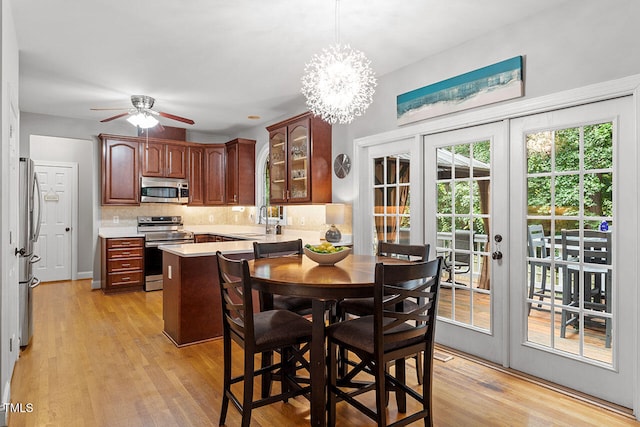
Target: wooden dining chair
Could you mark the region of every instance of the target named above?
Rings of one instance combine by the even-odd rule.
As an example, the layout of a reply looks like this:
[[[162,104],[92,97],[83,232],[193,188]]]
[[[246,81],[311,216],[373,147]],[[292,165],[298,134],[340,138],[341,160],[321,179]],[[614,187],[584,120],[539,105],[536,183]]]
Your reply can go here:
[[[267,307],[278,310],[286,310],[304,316],[311,314],[312,308],[312,299],[303,297],[260,293],[259,297],[260,310],[265,311]],[[299,255],[303,254],[302,243],[301,239],[296,240],[273,242],[253,242],[254,259]],[[262,387],[262,397],[267,397],[270,393],[272,382],[271,374],[268,373],[263,376]],[[264,352],[262,355],[262,362],[264,368],[272,363],[273,352]]]
[[[562,260],[568,262],[563,268],[563,305],[574,307],[580,307],[580,294],[582,293],[582,306],[586,309],[611,313],[612,273],[612,245],[610,232],[594,230],[583,230],[580,237],[580,230],[566,230],[561,230]],[[561,329],[560,336],[565,339],[567,326],[572,325],[577,328],[580,326],[578,312],[563,309],[561,315]],[[606,317],[604,321],[605,325],[605,348],[611,348],[612,332],[611,318]],[[582,290],[580,290],[580,272],[583,276]],[[585,315],[585,324],[592,318]]]
[[[254,259],[292,255],[303,255],[302,242],[301,238],[296,240],[276,242],[253,242]],[[288,310],[303,315],[311,314],[312,308],[312,299],[308,298],[282,295],[268,295],[260,294],[260,305],[263,310],[265,306],[265,298],[272,298],[272,304],[274,309]]]
[[[378,242],[377,256],[385,256],[420,262],[428,260],[430,251],[430,244],[418,245],[411,245],[382,242]],[[338,321],[344,321],[350,316],[364,316],[373,314],[374,306],[374,298],[349,298],[338,302],[335,309],[336,310],[335,319]],[[418,383],[422,382],[421,353],[414,355],[416,362],[416,372]],[[347,352],[343,351],[341,355],[341,372],[345,372],[346,366],[348,359]],[[417,303],[410,299],[404,301],[407,310],[415,308]]]
[[[425,425],[432,425],[432,367],[438,295],[442,268],[442,257],[434,260],[408,264],[388,264],[378,263],[375,268],[374,305],[373,315],[365,316],[330,325],[326,332],[329,348],[328,401],[328,413],[329,425],[335,425],[337,401],[344,401],[377,422],[379,426],[387,426],[386,390],[395,391],[399,413],[407,413],[406,395],[420,403],[420,409],[389,425],[394,426],[405,425],[423,419]],[[418,353],[424,353],[422,394],[405,384],[405,358]],[[338,354],[340,347],[355,353],[359,360],[346,375],[338,375]],[[375,410],[367,406],[359,396],[375,391]],[[408,299],[420,302],[413,310],[406,310],[404,301]],[[386,368],[388,363],[393,361],[395,365],[394,375]]]
[[[553,297],[554,293],[553,289],[547,290],[547,278],[548,272],[551,267],[551,260],[555,258],[557,260],[562,258],[558,256],[551,256],[548,250],[545,240],[544,229],[541,224],[530,224],[527,229],[528,251],[530,270],[528,298],[532,299],[537,296],[541,302],[545,298]],[[539,267],[541,275],[540,289],[536,290],[536,275]],[[528,311],[530,312],[532,303],[528,303]],[[537,308],[541,308],[540,304]]]
[[[286,402],[289,398],[304,394],[310,393],[310,386],[297,377],[298,366],[309,370],[309,366],[304,356],[309,350],[312,332],[311,322],[299,315],[286,310],[271,310],[254,313],[249,268],[246,260],[233,260],[225,257],[218,250],[217,260],[222,306],[223,332],[224,384],[220,417],[220,426],[225,423],[229,401],[242,413],[242,427],[249,427],[253,409],[278,401]],[[254,378],[268,373],[280,378],[281,386],[280,393],[254,400],[253,395]],[[244,351],[242,375],[232,376],[232,341],[236,342]],[[280,363],[273,363],[256,370],[254,363],[255,354],[280,352]],[[232,385],[243,381],[243,396],[238,398],[232,389]]]

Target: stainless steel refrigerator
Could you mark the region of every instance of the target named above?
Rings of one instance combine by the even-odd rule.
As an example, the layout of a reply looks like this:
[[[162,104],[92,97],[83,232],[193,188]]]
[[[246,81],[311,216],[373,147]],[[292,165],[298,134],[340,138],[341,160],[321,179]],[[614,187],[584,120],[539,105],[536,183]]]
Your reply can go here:
[[[39,261],[40,257],[32,252],[39,235],[41,220],[41,205],[40,189],[36,174],[33,160],[26,158],[20,158],[19,181],[19,237],[17,253],[19,257],[19,292],[20,304],[19,308],[20,328],[20,345],[23,347],[28,345],[33,334],[33,300],[32,291],[40,282],[33,274],[33,264]]]

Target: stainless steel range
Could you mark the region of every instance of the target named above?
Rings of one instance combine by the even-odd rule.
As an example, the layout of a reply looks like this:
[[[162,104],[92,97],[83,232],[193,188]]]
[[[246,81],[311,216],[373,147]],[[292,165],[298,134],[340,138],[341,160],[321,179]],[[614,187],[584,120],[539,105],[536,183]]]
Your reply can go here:
[[[194,243],[194,236],[192,232],[183,230],[182,216],[138,216],[137,221],[137,229],[138,233],[143,233],[145,237],[145,265],[144,270],[145,278],[144,291],[159,290],[163,288],[162,263],[162,252],[158,247],[162,245]]]

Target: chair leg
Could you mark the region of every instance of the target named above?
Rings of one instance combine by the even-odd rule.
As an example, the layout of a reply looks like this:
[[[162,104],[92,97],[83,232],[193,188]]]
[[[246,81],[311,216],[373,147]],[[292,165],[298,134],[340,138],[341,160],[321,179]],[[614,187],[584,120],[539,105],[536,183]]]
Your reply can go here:
[[[229,403],[229,397],[228,392],[230,392],[231,384],[231,374],[232,368],[231,363],[232,359],[231,352],[231,343],[225,339],[223,353],[224,362],[223,383],[223,390],[219,424],[221,426],[225,424],[226,417]]]
[[[376,406],[377,422],[379,426],[387,426],[386,413],[386,396],[387,398],[386,389],[386,372],[386,368],[385,364],[375,364],[376,392]]]
[[[398,382],[406,386],[406,359],[403,358],[395,361],[395,376]],[[407,413],[406,398],[406,394],[403,389],[397,388],[395,392],[396,396],[396,401],[399,413]]]
[[[418,384],[421,385],[423,384],[423,363],[422,359],[423,357],[422,352],[418,352],[415,356],[416,371],[417,379]]]
[[[271,372],[267,372],[262,375],[261,388],[261,397],[264,398],[270,396],[272,384],[272,376]],[[261,367],[264,368],[271,365],[273,360],[273,352],[263,352],[261,355]]]
[[[534,264],[530,264],[530,280],[529,287],[528,298],[531,299],[533,298],[535,282],[535,273],[536,269]],[[531,307],[531,303],[530,302],[526,305],[528,305],[528,314],[530,314]]]
[[[250,427],[253,398],[253,389],[254,381],[253,372],[255,372],[254,365],[254,354],[245,350],[244,365],[243,397],[242,412],[242,427]]]
[[[327,380],[328,388],[328,399],[327,410],[328,426],[334,426],[336,421],[336,412],[337,396],[333,390],[336,386],[337,382],[338,369],[339,369],[337,357],[337,349],[335,344],[330,344],[328,351],[329,352],[328,359],[328,376]]]

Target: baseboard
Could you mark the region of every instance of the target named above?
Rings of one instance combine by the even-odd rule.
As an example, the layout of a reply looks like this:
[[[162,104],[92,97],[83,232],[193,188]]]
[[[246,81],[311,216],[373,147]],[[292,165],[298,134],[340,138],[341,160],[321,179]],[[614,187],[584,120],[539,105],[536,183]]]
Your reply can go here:
[[[91,289],[101,289],[101,280],[93,280],[91,285]]]
[[[77,272],[77,280],[86,279],[92,279],[93,277],[93,271],[87,271],[85,272]]]

